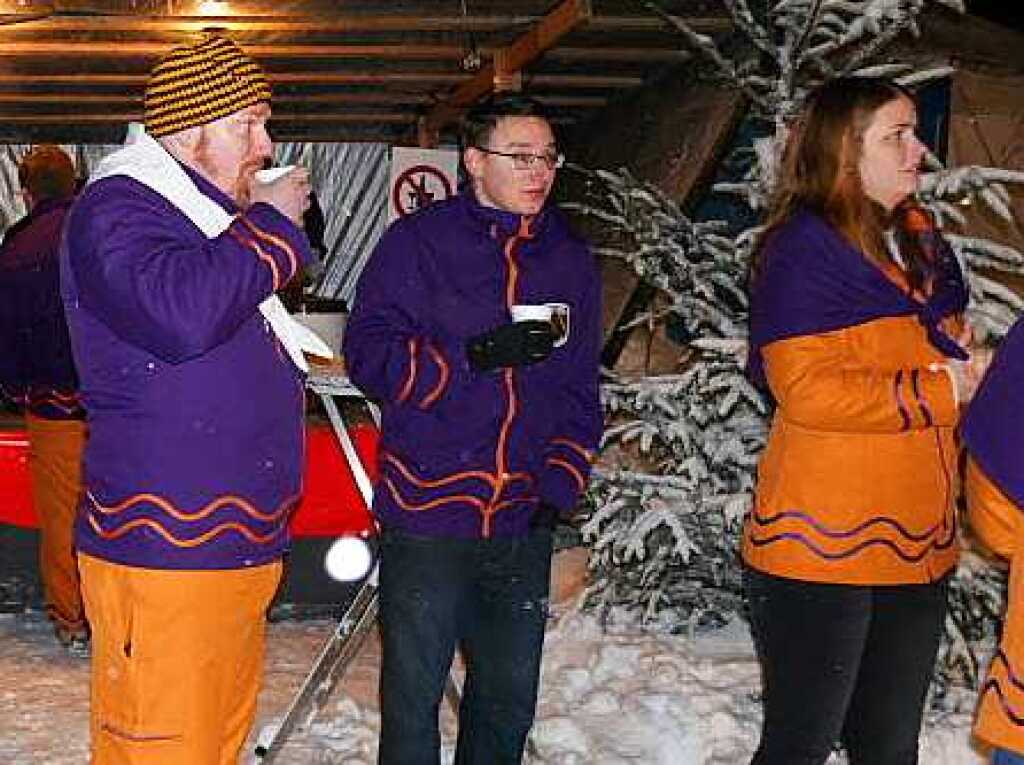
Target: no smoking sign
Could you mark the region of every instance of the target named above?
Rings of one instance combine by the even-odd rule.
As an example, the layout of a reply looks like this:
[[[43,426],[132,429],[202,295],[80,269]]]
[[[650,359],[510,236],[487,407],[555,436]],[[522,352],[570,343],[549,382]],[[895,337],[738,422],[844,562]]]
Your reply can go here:
[[[446,199],[452,195],[451,183],[442,171],[432,165],[416,165],[402,172],[397,178],[392,190],[392,205],[397,216],[403,216],[416,211],[434,202]]]
[[[392,149],[388,199],[388,214],[389,222],[413,213],[433,203],[442,201],[454,195],[456,187],[458,156],[455,150],[396,147]]]

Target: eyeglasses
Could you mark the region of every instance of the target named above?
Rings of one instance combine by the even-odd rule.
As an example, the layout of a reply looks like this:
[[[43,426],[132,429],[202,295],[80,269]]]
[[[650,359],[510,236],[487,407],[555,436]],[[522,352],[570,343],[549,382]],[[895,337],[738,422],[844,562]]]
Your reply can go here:
[[[525,170],[532,169],[539,161],[548,171],[563,167],[565,159],[564,155],[560,153],[548,153],[538,154],[522,152],[501,152],[477,146],[477,150],[487,154],[511,158],[513,167],[518,170]]]

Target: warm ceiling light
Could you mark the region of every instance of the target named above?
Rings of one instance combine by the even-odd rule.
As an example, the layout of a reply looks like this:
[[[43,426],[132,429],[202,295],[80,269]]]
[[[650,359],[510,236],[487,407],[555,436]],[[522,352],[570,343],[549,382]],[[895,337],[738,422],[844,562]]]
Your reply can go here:
[[[198,14],[206,16],[222,16],[229,15],[230,11],[229,5],[226,0],[203,0],[198,7]]]

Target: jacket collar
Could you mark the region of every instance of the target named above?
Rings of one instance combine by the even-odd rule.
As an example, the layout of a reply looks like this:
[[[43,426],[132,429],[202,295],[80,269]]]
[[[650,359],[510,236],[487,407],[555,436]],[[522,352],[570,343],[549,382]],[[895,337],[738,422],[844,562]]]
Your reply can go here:
[[[552,217],[552,203],[548,200],[540,212],[534,216],[524,216],[520,214],[485,205],[479,202],[470,184],[465,184],[460,190],[460,197],[471,219],[494,238],[504,239],[520,233],[525,219],[527,226],[527,238],[533,238],[544,231]]]

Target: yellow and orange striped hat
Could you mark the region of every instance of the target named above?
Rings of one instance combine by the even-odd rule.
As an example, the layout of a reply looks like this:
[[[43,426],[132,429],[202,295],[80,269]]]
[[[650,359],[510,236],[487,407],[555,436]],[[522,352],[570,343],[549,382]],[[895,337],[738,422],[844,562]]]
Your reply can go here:
[[[155,65],[147,82],[144,98],[145,126],[148,133],[155,137],[171,134],[192,127],[206,124],[257,103],[270,101],[271,93],[269,82],[262,68],[233,42],[221,35],[206,33],[195,42],[174,48]]]

